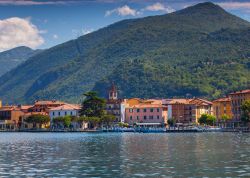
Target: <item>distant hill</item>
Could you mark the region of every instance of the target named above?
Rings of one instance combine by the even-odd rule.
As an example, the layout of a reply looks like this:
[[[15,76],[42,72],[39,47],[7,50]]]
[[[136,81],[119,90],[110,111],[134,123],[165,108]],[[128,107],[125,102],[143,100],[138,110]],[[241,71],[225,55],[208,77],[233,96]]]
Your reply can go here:
[[[46,50],[34,56],[16,68],[0,78],[0,98],[10,102],[31,102],[37,99],[58,99],[77,102],[82,93],[93,89],[99,91],[102,96],[106,96],[106,90],[112,81],[116,83],[120,91],[121,97],[190,97],[195,96],[213,98],[221,96],[233,90],[249,87],[250,83],[250,47],[250,23],[228,13],[218,6],[211,3],[202,3],[197,5],[169,14],[138,19],[124,20],[97,31]]]
[[[38,53],[41,50],[33,50],[30,48],[23,46],[19,47],[18,47],[2,52],[0,52],[0,76],[1,76],[12,69],[16,67],[20,64],[25,61],[30,57]]]

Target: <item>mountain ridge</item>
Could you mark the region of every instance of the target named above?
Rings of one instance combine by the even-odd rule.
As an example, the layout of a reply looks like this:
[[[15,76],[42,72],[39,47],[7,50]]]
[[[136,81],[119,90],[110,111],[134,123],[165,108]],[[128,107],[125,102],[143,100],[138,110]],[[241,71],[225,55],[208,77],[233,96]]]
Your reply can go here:
[[[34,50],[28,47],[24,46],[20,46],[1,52],[0,53],[0,76],[1,76],[6,73],[12,69],[13,69],[19,65],[23,62],[25,61],[30,57],[42,51],[43,50]]]
[[[102,96],[106,95],[105,91],[112,81],[115,81],[120,89],[121,97],[166,97],[185,96],[189,93],[193,96],[215,97],[220,96],[236,87],[240,88],[249,86],[249,72],[247,60],[250,55],[250,51],[246,48],[250,43],[248,39],[250,23],[228,13],[216,5],[208,3],[203,3],[166,15],[145,17],[140,19],[124,20],[113,24],[94,32],[51,48],[32,57],[17,68],[0,78],[0,97],[7,101],[20,102],[31,102],[37,99],[58,99],[77,102],[83,92],[94,89],[100,92]],[[213,73],[207,68],[212,68],[215,72],[220,66],[223,70],[225,78],[219,77],[215,78]],[[204,79],[209,79],[207,84],[198,77],[200,76]],[[236,70],[235,74],[230,74],[229,70]],[[211,10],[217,12],[210,14]],[[240,80],[236,80],[238,76]]]

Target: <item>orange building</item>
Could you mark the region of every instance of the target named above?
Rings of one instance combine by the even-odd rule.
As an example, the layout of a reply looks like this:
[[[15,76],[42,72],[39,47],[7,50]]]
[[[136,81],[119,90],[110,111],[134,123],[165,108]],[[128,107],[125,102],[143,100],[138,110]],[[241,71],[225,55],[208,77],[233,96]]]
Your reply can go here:
[[[231,105],[233,117],[233,120],[238,121],[242,120],[241,119],[241,113],[242,115],[241,109],[241,105],[245,102],[243,101],[250,100],[250,89],[246,89],[248,90],[243,90],[235,92],[229,94],[229,96],[231,100]]]
[[[195,99],[169,99],[165,100],[164,104],[168,106],[168,119],[172,119],[172,118],[176,119],[176,122],[179,123],[186,123],[184,124],[193,123],[198,123],[198,119],[200,118],[202,114],[212,114],[212,103],[209,101],[203,99],[197,98],[193,98]]]
[[[231,120],[232,118],[232,114],[231,103],[231,99],[228,97],[224,97],[226,98],[220,98],[213,101],[213,115],[216,117],[217,121],[221,121],[221,120],[223,116],[224,115],[228,116]]]
[[[18,125],[21,121],[24,114],[18,106],[4,106],[0,108],[0,129],[5,127],[14,128],[18,127]]]

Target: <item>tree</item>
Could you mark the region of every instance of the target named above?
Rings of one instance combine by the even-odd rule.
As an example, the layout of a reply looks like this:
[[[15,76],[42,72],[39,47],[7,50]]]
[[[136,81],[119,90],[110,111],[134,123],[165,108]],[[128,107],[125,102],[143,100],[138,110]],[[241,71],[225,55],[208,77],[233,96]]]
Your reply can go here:
[[[250,122],[250,100],[246,100],[241,106],[242,113],[241,118],[241,120],[245,123],[246,123]]]
[[[207,123],[206,124],[211,126],[215,124],[216,120],[216,117],[212,115],[207,115]]]
[[[85,98],[83,102],[82,101],[82,106],[80,111],[80,115],[82,116],[91,117],[97,117],[101,118],[105,113],[105,109],[106,105],[105,99],[98,97],[96,92],[91,91],[84,94]]]
[[[212,115],[206,114],[202,114],[200,118],[198,120],[199,124],[203,125],[207,124],[205,125],[214,125],[215,121],[216,121],[216,117]]]
[[[110,114],[106,114],[102,116],[101,120],[102,124],[105,124],[106,126],[110,126],[110,123],[113,123],[115,121],[116,117],[114,115]]]
[[[169,118],[167,121],[168,125],[170,126],[174,126],[176,122],[176,119],[174,118]]]
[[[62,127],[68,128],[70,126],[71,122],[71,117],[69,116],[65,116],[63,117],[57,117],[53,119],[53,123],[56,125],[62,124],[64,126]]]
[[[50,122],[50,120],[49,116],[45,115],[37,114],[36,115],[32,115],[25,119],[25,122],[30,123],[32,123],[36,128],[36,124],[39,124],[40,129],[43,124],[46,126],[46,124]]]
[[[221,120],[224,122],[228,121],[230,118],[228,115],[224,114],[223,116],[222,114]]]
[[[93,128],[98,126],[99,123],[100,125],[101,119],[98,117],[86,117],[82,116],[84,117],[80,117],[78,121],[80,122],[84,122],[88,123],[89,127],[89,128]]]

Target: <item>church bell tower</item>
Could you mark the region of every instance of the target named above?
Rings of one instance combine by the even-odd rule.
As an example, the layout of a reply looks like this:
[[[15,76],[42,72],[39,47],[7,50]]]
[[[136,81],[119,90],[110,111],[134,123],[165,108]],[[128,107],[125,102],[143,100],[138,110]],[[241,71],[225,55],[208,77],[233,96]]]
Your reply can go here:
[[[112,85],[112,86],[109,91],[109,99],[112,100],[117,100],[118,98],[118,93],[117,88],[113,82]]]

